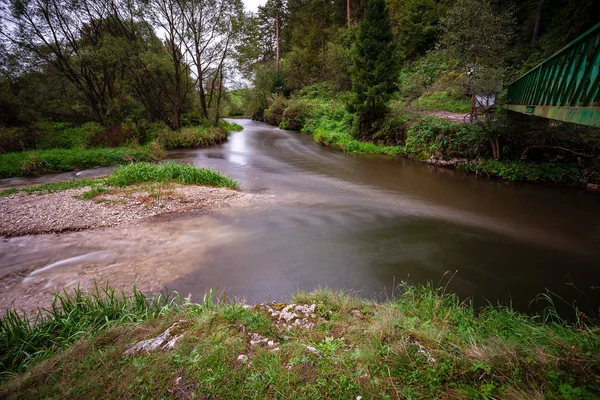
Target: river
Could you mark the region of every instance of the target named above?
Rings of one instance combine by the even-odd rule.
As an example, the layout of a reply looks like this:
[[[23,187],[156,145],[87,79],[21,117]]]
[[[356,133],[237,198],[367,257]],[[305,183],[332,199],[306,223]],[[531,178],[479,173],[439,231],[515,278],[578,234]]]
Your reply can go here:
[[[432,283],[476,302],[509,303],[526,312],[536,295],[548,290],[589,312],[598,314],[600,302],[600,195],[582,189],[521,184],[509,184],[400,158],[348,155],[316,145],[309,135],[280,130],[258,122],[237,120],[245,129],[232,134],[226,143],[208,149],[173,151],[170,158],[219,170],[240,182],[244,192],[260,193],[271,199],[264,207],[193,214],[157,220],[141,228],[120,227],[57,235],[41,235],[8,239],[0,244],[0,274],[18,271],[25,277],[18,285],[24,294],[32,294],[41,287],[74,286],[80,279],[98,276],[114,281],[150,280],[152,291],[164,286],[200,301],[209,287],[252,303],[289,298],[292,292],[325,287],[354,291],[365,297],[385,298],[393,295],[399,282]],[[61,174],[33,179],[5,180],[0,186],[64,179],[72,174]],[[78,176],[92,176],[106,172],[106,168],[81,172]]]

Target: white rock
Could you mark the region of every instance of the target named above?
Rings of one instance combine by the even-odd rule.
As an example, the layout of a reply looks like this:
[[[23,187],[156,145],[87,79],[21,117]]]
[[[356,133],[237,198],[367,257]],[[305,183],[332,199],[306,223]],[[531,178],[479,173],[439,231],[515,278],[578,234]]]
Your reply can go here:
[[[186,332],[177,335],[170,333],[175,329],[180,327],[188,322],[188,321],[183,320],[178,321],[168,328],[157,337],[145,340],[127,348],[124,353],[126,355],[133,355],[144,351],[147,352],[153,351],[158,349],[165,350],[170,350],[175,347],[177,342]]]
[[[307,350],[317,355],[317,356],[322,357],[324,356],[322,352],[319,350],[311,346],[305,346]]]

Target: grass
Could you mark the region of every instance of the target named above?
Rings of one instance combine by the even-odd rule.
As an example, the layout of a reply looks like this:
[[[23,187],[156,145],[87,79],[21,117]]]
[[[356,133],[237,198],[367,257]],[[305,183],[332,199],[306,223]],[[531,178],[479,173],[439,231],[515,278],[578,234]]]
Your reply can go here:
[[[83,178],[83,179],[55,182],[34,186],[22,188],[12,188],[0,191],[0,197],[22,192],[29,194],[47,194],[72,189],[77,189],[87,187],[93,187],[101,183],[101,180]]]
[[[41,185],[23,188],[13,188],[0,191],[0,197],[22,192],[29,194],[46,194],[71,189],[90,187],[90,190],[80,195],[85,199],[91,199],[101,194],[110,192],[116,188],[140,184],[153,183],[177,183],[187,185],[199,185],[239,189],[239,183],[215,171],[203,168],[198,168],[188,164],[169,162],[158,164],[139,162],[117,167],[109,177],[98,179],[84,179],[50,183]]]
[[[161,164],[143,163],[137,163],[125,165],[117,168],[112,175],[106,178],[106,185],[116,187],[122,187],[136,184],[154,182],[173,182],[188,185],[202,185],[218,187],[225,187],[235,189],[239,189],[239,184],[233,180],[215,171],[203,168],[198,168],[191,165],[173,162],[166,162]]]
[[[21,176],[35,175],[51,172],[62,172],[101,166],[109,166],[134,162],[146,162],[162,160],[166,157],[165,149],[189,147],[205,147],[223,142],[232,131],[238,131],[242,129],[241,125],[231,122],[221,121],[218,126],[200,125],[183,128],[178,131],[173,131],[166,126],[158,129],[154,132],[155,140],[144,146],[105,148],[83,148],[79,136],[83,135],[89,127],[85,126],[61,131],[60,141],[54,144],[64,146],[71,145],[80,147],[29,151],[0,154],[0,179]]]
[[[217,126],[208,126],[200,125],[182,128],[176,131],[166,128],[158,132],[156,139],[159,143],[167,149],[179,148],[204,147],[221,143],[226,140],[230,132],[239,130],[243,127],[237,124],[223,121]]]
[[[38,314],[32,321],[14,309],[9,309],[0,321],[0,366],[2,378],[10,377],[13,373],[25,370],[30,366],[78,340],[115,325],[128,325],[151,319],[163,314],[174,305],[175,296],[165,292],[150,300],[134,287],[130,295],[113,290],[108,286],[100,288],[96,285],[95,290],[88,293],[76,288],[72,293],[65,292],[56,294],[50,309],[40,309]]]
[[[84,149],[80,148],[64,149],[39,150],[14,153],[0,154],[0,179],[18,176],[34,175],[51,172],[60,172],[102,166],[108,166],[139,161],[157,161],[167,156],[163,148],[154,142],[146,146],[140,146],[132,148],[123,147],[113,148]]]
[[[380,303],[329,290],[296,293],[294,303],[316,304],[314,329],[285,329],[260,308],[245,308],[235,303],[213,303],[209,296],[200,304],[159,300],[158,304],[145,302],[139,293],[129,297],[116,294],[109,289],[91,294],[89,298],[80,293],[60,295],[70,312],[50,311],[45,319],[32,327],[14,313],[2,321],[0,336],[2,344],[12,350],[9,357],[3,347],[4,365],[18,365],[14,360],[33,354],[39,355],[0,385],[0,396],[7,398],[252,398],[381,398],[385,399],[454,398],[477,399],[510,398],[591,399],[599,395],[600,344],[598,327],[582,321],[572,326],[551,311],[541,316],[528,316],[504,307],[490,306],[476,311],[470,302],[462,302],[454,295],[432,287],[403,285],[397,298]],[[159,334],[174,321],[182,318],[191,323],[173,351],[123,356],[126,345]],[[249,332],[259,333],[277,342],[277,350],[249,345]],[[306,350],[307,345],[321,351],[322,357]],[[237,359],[243,353],[248,359]]]
[[[428,160],[433,156],[446,159],[464,159],[472,161],[456,163],[458,168],[487,177],[491,177],[513,182],[538,182],[558,184],[580,184],[581,167],[572,162],[553,162],[537,163],[520,161],[485,159],[485,150],[489,148],[489,142],[482,124],[461,124],[432,116],[420,116],[403,110],[391,112],[385,121],[381,130],[373,136],[372,141],[362,141],[353,136],[354,115],[345,108],[343,99],[300,98],[288,100],[287,108],[284,113],[302,103],[302,108],[298,107],[297,119],[302,121],[300,129],[304,132],[312,135],[315,142],[321,145],[350,154],[380,154],[394,156],[403,156],[418,160]],[[279,126],[288,129],[292,125],[285,119]],[[439,98],[451,101],[450,95],[444,95]]]
[[[471,101],[468,97],[462,96],[459,98],[454,97],[447,91],[426,93],[413,103],[413,108],[419,108],[427,110],[442,111],[448,111],[450,112],[464,114],[469,112],[471,108]]]
[[[488,160],[479,160],[469,163],[459,163],[458,168],[481,175],[489,177],[494,177],[509,181],[532,182],[563,183],[577,183],[579,172],[578,166],[575,164],[541,163],[537,164],[529,162],[490,159]]]

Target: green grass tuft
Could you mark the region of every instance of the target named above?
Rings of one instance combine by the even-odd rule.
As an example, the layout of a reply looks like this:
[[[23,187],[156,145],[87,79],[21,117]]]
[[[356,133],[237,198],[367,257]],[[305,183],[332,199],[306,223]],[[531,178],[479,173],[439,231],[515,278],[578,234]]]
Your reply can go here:
[[[100,289],[97,284],[92,292],[84,292],[78,288],[71,292],[56,293],[50,309],[40,309],[38,315],[32,320],[15,309],[9,309],[0,320],[0,377],[5,378],[19,371],[25,370],[31,365],[82,338],[91,336],[111,326],[133,324],[163,315],[177,306],[178,297],[166,292],[149,299],[134,287],[130,295],[111,289],[108,285]]]
[[[111,192],[114,188],[146,183],[164,183],[173,182],[188,185],[199,185],[239,189],[239,183],[223,175],[217,171],[195,167],[191,165],[173,162],[166,162],[161,164],[145,163],[129,164],[116,168],[110,176],[102,179],[85,179],[56,182],[24,188],[12,188],[0,191],[0,197],[22,192],[29,194],[47,194],[72,189],[90,187],[90,190],[80,195],[82,199],[92,199],[101,194]]]
[[[202,168],[197,168],[191,165],[173,162],[167,162],[162,164],[140,163],[131,164],[118,167],[113,174],[106,179],[106,184],[110,186],[121,187],[136,184],[151,182],[175,182],[188,185],[204,185],[218,187],[225,187],[235,189],[239,189],[239,184],[233,180],[223,175],[216,171]]]

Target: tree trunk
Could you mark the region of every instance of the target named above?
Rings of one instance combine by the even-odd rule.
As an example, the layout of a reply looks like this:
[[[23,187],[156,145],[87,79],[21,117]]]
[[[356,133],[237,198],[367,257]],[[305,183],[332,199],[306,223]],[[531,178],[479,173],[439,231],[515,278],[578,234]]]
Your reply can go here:
[[[540,35],[541,25],[541,21],[543,4],[544,0],[539,0],[538,9],[536,17],[535,25],[534,27],[532,39],[532,44],[536,42],[538,39]]]
[[[219,87],[217,95],[216,105],[215,118],[215,125],[218,126],[219,121],[220,117],[220,113],[219,113],[222,95],[223,86],[222,81],[223,83],[223,75],[222,66],[221,68],[220,75],[218,72],[217,75],[219,78]]]
[[[350,4],[350,0],[347,0],[347,25],[349,30],[351,27],[351,13]]]
[[[280,59],[280,47],[279,26],[279,11],[278,9],[276,16],[276,71],[277,75],[279,73]]]
[[[492,151],[493,158],[497,160],[499,160],[501,155],[500,152],[499,138],[496,134],[490,138],[490,143]]]
[[[277,10],[276,19],[276,73],[276,77],[277,81],[279,81],[279,77],[280,57],[280,47],[279,26],[279,10]],[[279,88],[275,88],[275,95],[276,99],[279,99]]]
[[[201,109],[203,119],[208,119],[208,110],[207,106],[206,97],[203,84],[203,73],[202,68],[200,64],[201,56],[197,50],[196,58],[197,62],[196,64],[198,71],[197,70],[198,76],[198,87]],[[197,48],[199,47],[197,44]]]

